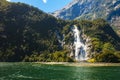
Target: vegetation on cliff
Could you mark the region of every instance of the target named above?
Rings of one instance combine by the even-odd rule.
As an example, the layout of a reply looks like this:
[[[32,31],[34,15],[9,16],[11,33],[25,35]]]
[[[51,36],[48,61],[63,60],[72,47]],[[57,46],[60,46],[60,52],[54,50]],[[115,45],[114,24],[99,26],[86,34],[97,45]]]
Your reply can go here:
[[[70,43],[74,40],[71,35],[70,32],[70,27],[73,25],[77,25],[85,34],[91,38],[92,46],[90,57],[96,59],[96,61],[103,62],[119,62],[120,60],[120,51],[119,53],[120,47],[119,49],[120,43],[120,39],[116,34],[111,27],[106,21],[102,19],[98,19],[93,21],[88,21],[84,20],[80,21],[66,21],[58,19],[48,14],[47,14],[40,10],[34,7],[21,3],[11,3],[7,2],[4,0],[0,0],[0,61],[10,61],[8,62],[17,61],[41,61],[48,62],[46,61],[69,62],[74,61],[73,58],[69,57],[70,50],[66,48],[64,47],[66,46],[61,46],[58,40],[57,36],[56,31],[61,35],[65,34],[64,38],[65,40],[65,45],[69,44]]]

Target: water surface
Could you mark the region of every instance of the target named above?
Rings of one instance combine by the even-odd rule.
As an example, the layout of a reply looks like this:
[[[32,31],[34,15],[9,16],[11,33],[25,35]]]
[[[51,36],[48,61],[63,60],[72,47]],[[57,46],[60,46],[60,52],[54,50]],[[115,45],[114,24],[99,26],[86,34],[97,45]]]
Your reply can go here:
[[[98,66],[92,67],[93,66],[87,67],[83,66],[79,67],[73,66],[65,66],[61,64],[57,65],[53,64],[55,65],[45,64],[29,63],[0,63],[0,80],[120,80],[120,66],[100,66],[96,67]]]

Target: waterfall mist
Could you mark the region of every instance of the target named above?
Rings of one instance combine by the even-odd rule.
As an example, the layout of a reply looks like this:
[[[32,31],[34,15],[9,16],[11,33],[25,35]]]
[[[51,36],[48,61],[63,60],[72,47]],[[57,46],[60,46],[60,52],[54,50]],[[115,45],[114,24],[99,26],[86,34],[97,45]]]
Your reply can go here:
[[[74,47],[75,54],[74,52],[75,58],[75,60],[78,61],[83,61],[87,59],[86,57],[87,55],[87,50],[86,52],[87,46],[86,47],[85,43],[82,37],[82,30],[81,32],[75,24],[72,29],[74,36],[74,45],[75,49]]]

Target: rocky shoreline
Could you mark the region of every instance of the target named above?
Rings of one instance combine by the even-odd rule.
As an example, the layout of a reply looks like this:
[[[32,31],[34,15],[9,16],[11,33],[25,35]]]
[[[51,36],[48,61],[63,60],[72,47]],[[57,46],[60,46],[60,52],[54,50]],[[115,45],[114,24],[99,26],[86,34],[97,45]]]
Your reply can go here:
[[[94,63],[80,62],[73,63],[65,62],[36,62],[34,63],[40,64],[53,65],[59,65],[70,66],[83,67],[83,66],[88,67],[94,67],[97,66],[95,67],[100,66],[120,66],[120,63]]]

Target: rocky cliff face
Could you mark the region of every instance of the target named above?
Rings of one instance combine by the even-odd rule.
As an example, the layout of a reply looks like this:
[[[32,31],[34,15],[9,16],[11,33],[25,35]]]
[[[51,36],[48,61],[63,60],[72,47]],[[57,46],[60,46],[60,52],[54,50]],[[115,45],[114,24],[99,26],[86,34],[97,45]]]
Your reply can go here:
[[[69,34],[61,34],[57,31],[56,30],[56,35],[58,40],[61,45],[61,47],[65,48],[63,49],[68,49],[69,51],[69,55],[68,56],[73,58],[74,60],[79,61],[84,61],[92,57],[88,56],[92,54],[90,54],[91,52],[92,47],[91,38],[89,36],[85,35],[83,29],[79,29],[79,27],[75,25],[71,26],[69,26],[70,30],[68,33]],[[66,36],[68,38],[66,41]]]
[[[117,49],[115,50],[120,50],[118,46],[120,45],[119,43],[120,39],[113,30],[109,24],[102,19],[98,19],[100,20],[93,20],[92,22],[90,21],[85,20],[76,22],[70,22],[72,23],[63,27],[62,31],[56,31],[56,34],[57,38],[63,49],[64,50],[68,50],[69,52],[68,51],[68,56],[77,61],[85,61],[89,59],[94,58],[98,55],[96,54],[108,53],[108,52],[109,51],[112,52],[112,51],[108,50],[108,51],[106,51],[105,47],[106,48],[110,48],[112,50]]]
[[[104,18],[106,17],[107,19],[107,15],[108,17],[110,13],[114,11],[114,14],[120,7],[120,0],[73,0],[71,3],[66,6],[61,10],[59,10],[53,13],[54,16],[64,19],[74,19],[78,18],[91,19],[100,18]]]
[[[80,19],[84,19],[91,20],[99,18],[103,18],[107,20],[109,22],[114,26],[120,27],[120,23],[119,25],[120,21],[120,0],[74,0],[66,6],[61,10],[59,10],[55,12],[52,14],[53,16],[67,20]]]

